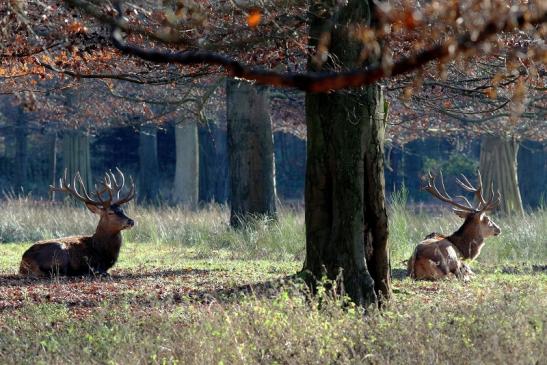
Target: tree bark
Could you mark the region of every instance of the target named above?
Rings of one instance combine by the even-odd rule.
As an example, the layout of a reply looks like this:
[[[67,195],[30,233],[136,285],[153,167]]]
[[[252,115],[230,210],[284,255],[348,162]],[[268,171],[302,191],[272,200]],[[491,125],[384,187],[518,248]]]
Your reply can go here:
[[[264,216],[276,218],[274,167],[274,151],[270,112],[268,89],[262,86],[255,86],[248,82],[237,80],[227,80],[227,110],[228,132],[228,151],[230,164],[231,182],[231,211],[230,224],[234,227],[238,227],[251,217]]]
[[[306,110],[308,141],[305,201],[306,221],[306,257],[303,269],[312,282],[324,276],[333,280],[342,275],[343,290],[357,305],[366,306],[390,297],[390,272],[387,239],[388,232],[386,211],[384,202],[383,143],[385,124],[384,101],[380,86],[373,85],[350,91],[306,95]],[[371,17],[370,5],[362,1],[352,1],[342,7],[336,17],[342,26],[333,27],[331,34],[330,60],[336,59],[336,66],[354,67],[360,51],[360,45],[349,36],[344,25],[355,22],[369,24]],[[310,44],[315,46],[331,20],[327,12],[312,7],[311,11]],[[308,65],[309,71],[320,71],[310,59]],[[322,69],[334,69],[334,64],[327,62]],[[323,19],[317,14],[325,14]]]
[[[189,208],[194,209],[197,207],[199,190],[199,157],[198,134],[197,122],[189,122],[182,124],[177,124],[175,127],[176,153],[176,163],[175,178],[173,188],[173,201],[177,203],[182,204]]]
[[[140,202],[147,203],[156,203],[159,197],[158,195],[159,191],[159,170],[157,146],[157,129],[154,124],[142,125],[139,134],[139,162],[140,166],[139,171],[139,194],[137,195]]]
[[[519,144],[516,140],[500,136],[488,135],[482,136],[480,152],[480,169],[485,189],[489,189],[493,185],[495,191],[501,192],[501,202],[500,207],[502,212],[506,214],[523,214],[524,211],[518,183],[517,164],[517,156]]]
[[[90,159],[90,142],[88,133],[78,130],[68,130],[64,132],[63,139],[63,158],[64,166],[67,172],[67,176],[71,179],[79,172],[86,187],[88,190],[92,185],[92,181]]]

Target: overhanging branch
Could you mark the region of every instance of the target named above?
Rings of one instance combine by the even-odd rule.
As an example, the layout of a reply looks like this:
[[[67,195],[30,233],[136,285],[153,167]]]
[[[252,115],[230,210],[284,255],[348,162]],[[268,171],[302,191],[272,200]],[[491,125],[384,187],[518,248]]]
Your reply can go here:
[[[374,83],[385,77],[401,75],[417,69],[434,60],[452,58],[457,54],[475,48],[492,36],[503,31],[511,31],[517,28],[522,28],[528,24],[533,25],[544,24],[547,20],[547,11],[531,18],[526,14],[513,13],[508,15],[504,21],[492,20],[486,24],[482,31],[477,34],[464,33],[455,40],[450,40],[409,57],[404,57],[389,66],[379,66],[340,72],[283,73],[251,67],[235,60],[217,53],[205,51],[191,51],[175,52],[167,50],[149,49],[125,43],[122,36],[122,30],[116,21],[113,25],[112,39],[115,46],[123,52],[156,63],[175,63],[187,65],[205,64],[209,65],[222,66],[229,76],[254,81],[259,84],[265,84],[280,87],[294,88],[309,92],[326,92],[348,88],[355,88]],[[120,17],[122,13],[119,1],[116,5]]]

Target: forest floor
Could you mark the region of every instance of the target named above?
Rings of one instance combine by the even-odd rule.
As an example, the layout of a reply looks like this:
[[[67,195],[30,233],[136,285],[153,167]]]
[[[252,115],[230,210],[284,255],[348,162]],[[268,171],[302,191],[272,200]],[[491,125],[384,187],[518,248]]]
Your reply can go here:
[[[0,364],[68,363],[163,364],[187,363],[206,364],[252,364],[256,363],[309,364],[340,363],[403,364],[449,363],[468,364],[544,364],[547,359],[547,261],[544,248],[529,237],[527,260],[513,256],[501,262],[498,254],[512,250],[483,251],[484,259],[471,264],[478,275],[468,284],[453,279],[437,282],[415,282],[406,278],[399,256],[393,259],[393,298],[382,311],[370,309],[366,315],[341,299],[322,294],[312,299],[293,276],[301,267],[300,248],[278,256],[257,250],[259,260],[225,242],[254,240],[251,229],[242,237],[223,238],[225,248],[184,245],[157,241],[153,243],[124,243],[118,262],[107,278],[80,278],[26,279],[16,275],[20,257],[30,243],[6,243],[0,245]],[[532,228],[541,229],[544,220],[527,217],[528,221],[540,223]],[[294,226],[282,220],[275,230]],[[187,232],[185,237],[196,235]]]
[[[0,246],[4,258],[0,270],[0,364],[47,363],[250,363],[403,363],[407,364],[442,363],[476,364],[481,363],[542,364],[546,361],[547,275],[546,266],[525,264],[499,267],[484,267],[474,280],[467,284],[458,281],[414,282],[405,278],[401,267],[394,270],[394,299],[381,313],[373,311],[366,317],[352,307],[341,309],[340,300],[327,297],[312,300],[289,278],[301,267],[298,261],[239,260],[229,259],[230,253],[219,251],[216,258],[204,259],[197,257],[191,249],[163,245],[125,244],[119,263],[108,278],[57,278],[45,280],[22,279],[14,274],[20,255],[28,245],[9,244]]]

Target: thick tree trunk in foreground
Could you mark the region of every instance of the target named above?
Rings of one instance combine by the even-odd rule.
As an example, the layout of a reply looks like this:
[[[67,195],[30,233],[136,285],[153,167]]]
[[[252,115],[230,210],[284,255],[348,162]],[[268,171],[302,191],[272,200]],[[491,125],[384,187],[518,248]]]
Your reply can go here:
[[[489,187],[493,184],[495,191],[501,192],[501,211],[507,214],[523,214],[523,206],[519,188],[517,170],[517,156],[519,144],[516,140],[499,136],[486,135],[482,137],[480,152],[480,169],[484,186]]]
[[[140,130],[139,137],[139,183],[138,198],[140,202],[155,203],[157,202],[159,190],[159,170],[157,146],[157,129],[155,125],[143,125]]]
[[[173,188],[173,198],[174,202],[182,204],[192,209],[197,208],[199,189],[199,156],[198,133],[197,122],[189,122],[182,124],[175,125],[176,157],[176,163],[175,178]]]
[[[384,202],[383,143],[385,122],[383,97],[380,86],[372,85],[361,89],[327,94],[306,94],[306,108],[308,143],[306,185],[306,257],[303,270],[316,280],[325,275],[330,279],[336,279],[341,273],[345,293],[358,305],[365,306],[390,297],[390,270],[387,243],[387,216]],[[338,65],[353,67],[360,51],[359,45],[347,35],[345,27],[341,26],[331,33],[331,52],[337,59]],[[365,22],[370,18],[370,9],[365,1],[350,1],[337,15],[340,23]],[[312,18],[310,33],[312,45],[316,45],[319,38],[329,20],[325,18]],[[318,70],[310,63],[308,68]],[[312,14],[322,14],[312,9]]]
[[[85,132],[77,130],[64,131],[63,140],[63,157],[64,167],[67,171],[67,175],[71,180],[78,171],[85,185],[88,190],[92,185],[92,181],[90,159],[90,142],[89,135]]]
[[[257,86],[245,81],[227,80],[228,149],[231,178],[231,213],[230,224],[236,227],[245,222],[249,217],[264,216],[275,218],[276,214],[274,173],[274,152],[270,112],[268,89],[262,86]]]

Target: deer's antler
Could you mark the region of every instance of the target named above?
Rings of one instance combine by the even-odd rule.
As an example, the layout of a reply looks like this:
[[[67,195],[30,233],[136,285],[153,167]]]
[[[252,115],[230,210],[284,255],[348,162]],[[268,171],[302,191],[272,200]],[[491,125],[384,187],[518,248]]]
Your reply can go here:
[[[483,189],[482,178],[479,170],[477,170],[478,187],[474,187],[466,177],[462,174],[462,180],[456,179],[457,183],[466,191],[474,193],[479,204],[475,207],[463,196],[458,196],[455,198],[450,197],[446,191],[441,171],[441,181],[442,191],[441,193],[435,185],[435,177],[429,171],[428,178],[428,184],[423,188],[435,197],[456,207],[461,210],[469,212],[483,212],[492,210],[498,206],[501,200],[500,192],[494,193],[493,184],[491,186],[489,199],[485,200],[483,193]],[[457,199],[462,199],[467,205],[460,204],[454,200]]]
[[[491,184],[489,197],[486,201],[483,194],[483,184],[481,175],[480,170],[477,170],[477,187],[475,188],[463,174],[461,175],[463,180],[457,179],[456,178],[456,182],[466,191],[474,193],[478,202],[478,204],[475,210],[480,212],[489,211],[497,207],[501,200],[501,195],[498,190],[498,193],[494,193],[493,183]]]
[[[430,171],[428,174],[428,182],[424,189],[424,190],[429,192],[432,195],[438,199],[454,206],[461,210],[469,212],[474,212],[475,210],[468,201],[464,197],[464,199],[468,205],[464,205],[459,203],[446,192],[442,175],[442,171],[440,174],[441,178],[442,193],[436,186],[435,181],[436,176],[432,175]],[[457,199],[462,197],[456,197]]]
[[[101,182],[102,188],[99,188],[97,184],[95,186],[95,192],[91,194],[97,199],[93,199],[87,191],[84,183],[79,172],[74,176],[72,184],[70,184],[67,175],[67,171],[65,168],[64,176],[59,179],[59,187],[50,186],[50,191],[54,191],[68,193],[77,199],[87,204],[98,206],[105,208],[115,204],[120,205],[126,203],[135,197],[135,187],[131,177],[131,187],[129,192],[125,197],[120,199],[120,191],[124,188],[125,179],[123,174],[119,168],[115,168],[119,175],[119,183],[112,171],[107,171]],[[103,198],[105,193],[109,194],[107,199]]]

